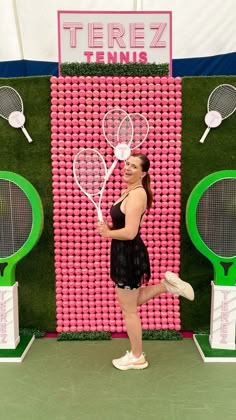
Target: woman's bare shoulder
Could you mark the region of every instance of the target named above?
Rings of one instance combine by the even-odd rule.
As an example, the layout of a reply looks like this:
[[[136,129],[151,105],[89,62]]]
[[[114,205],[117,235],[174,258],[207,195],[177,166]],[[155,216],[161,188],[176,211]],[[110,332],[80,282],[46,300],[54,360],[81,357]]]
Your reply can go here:
[[[136,187],[132,190],[130,191],[129,195],[136,196],[140,195],[141,197],[142,195],[145,196],[146,194],[146,192],[144,188],[140,186],[141,187]]]
[[[138,188],[134,188],[133,190],[131,190],[127,198],[127,200],[134,202],[135,200],[142,201],[146,201],[147,197],[147,195],[145,189],[142,187]]]

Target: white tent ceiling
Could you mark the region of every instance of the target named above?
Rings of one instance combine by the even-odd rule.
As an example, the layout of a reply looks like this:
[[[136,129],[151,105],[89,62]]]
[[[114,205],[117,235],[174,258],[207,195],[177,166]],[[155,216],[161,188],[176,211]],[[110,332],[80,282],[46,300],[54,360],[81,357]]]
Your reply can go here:
[[[205,0],[192,1],[170,0],[111,0],[42,0],[38,1],[34,0],[0,0],[1,5],[0,24],[0,61],[22,60],[49,61],[58,61],[57,10],[119,11],[126,10],[152,11],[172,11],[173,31],[172,35],[173,43],[173,58],[205,57],[236,52],[236,34],[235,27],[236,5],[235,0],[213,0],[209,2]]]

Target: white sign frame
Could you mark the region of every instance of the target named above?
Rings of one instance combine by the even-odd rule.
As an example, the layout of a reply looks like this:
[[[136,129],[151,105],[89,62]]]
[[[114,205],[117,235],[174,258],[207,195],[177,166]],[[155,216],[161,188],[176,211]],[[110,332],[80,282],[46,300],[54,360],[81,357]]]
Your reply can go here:
[[[58,51],[59,75],[61,63],[70,62],[90,63],[94,62],[103,64],[117,63],[124,64],[133,62],[162,64],[168,62],[169,68],[169,75],[172,76],[172,11],[123,11],[119,12],[109,11],[72,11],[58,10]]]

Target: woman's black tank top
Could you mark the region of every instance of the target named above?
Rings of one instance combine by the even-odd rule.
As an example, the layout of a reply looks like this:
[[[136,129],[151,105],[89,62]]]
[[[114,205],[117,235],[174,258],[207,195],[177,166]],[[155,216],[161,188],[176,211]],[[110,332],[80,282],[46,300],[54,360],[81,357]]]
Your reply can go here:
[[[122,202],[126,199],[129,194],[128,192],[123,199],[117,203],[112,206],[110,210],[110,214],[112,219],[112,228],[113,230],[120,229],[125,227],[125,214],[122,212],[120,207],[121,207]],[[133,189],[139,188],[143,188],[142,186],[138,186]],[[143,213],[140,220],[140,222],[142,218],[144,213]]]

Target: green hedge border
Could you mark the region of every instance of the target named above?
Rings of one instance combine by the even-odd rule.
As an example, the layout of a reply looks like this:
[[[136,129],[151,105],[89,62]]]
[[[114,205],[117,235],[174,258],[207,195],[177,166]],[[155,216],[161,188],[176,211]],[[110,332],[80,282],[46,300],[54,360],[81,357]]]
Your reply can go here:
[[[163,329],[161,330],[143,330],[142,335],[143,340],[147,340],[151,341],[151,340],[170,341],[178,341],[183,339],[183,338],[180,332],[175,330]]]
[[[66,332],[58,333],[57,341],[87,341],[87,340],[91,341],[95,341],[110,340],[111,338],[110,332],[100,331],[101,332],[95,331],[91,331],[89,332],[84,331],[80,332]]]
[[[84,332],[66,332],[58,333],[57,341],[94,341],[109,340],[112,338],[112,334],[110,332],[100,331],[88,332],[82,331]],[[179,331],[164,329],[162,330],[143,330],[142,335],[143,340],[151,340],[174,341],[183,340],[182,336]]]
[[[41,338],[45,336],[46,332],[47,331],[37,329],[25,328],[19,328],[19,332],[20,336],[30,336],[34,335],[36,339],[37,338]]]
[[[89,76],[149,76],[169,76],[169,63],[164,63],[159,64],[151,63],[141,64],[141,63],[115,64],[107,64],[89,63],[69,62],[65,62],[60,64],[60,72],[61,76],[82,76],[80,75]]]

